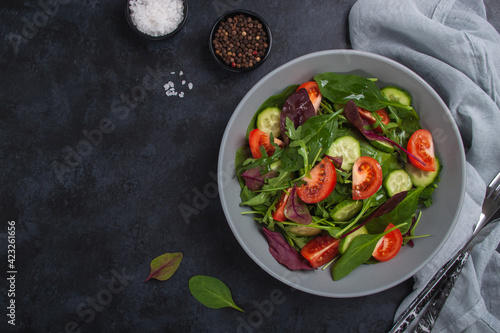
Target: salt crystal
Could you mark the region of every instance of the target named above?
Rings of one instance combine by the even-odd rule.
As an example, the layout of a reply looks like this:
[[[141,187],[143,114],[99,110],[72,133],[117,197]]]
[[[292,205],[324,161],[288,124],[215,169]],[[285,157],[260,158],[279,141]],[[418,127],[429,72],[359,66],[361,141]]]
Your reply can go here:
[[[185,85],[186,81],[184,80],[182,80],[181,84],[184,85]]]
[[[184,4],[182,0],[130,0],[129,3],[130,15],[133,23],[143,33],[156,37],[165,35],[175,30],[181,23],[184,17]]]
[[[183,98],[184,96],[184,92],[180,92],[179,95],[180,98]]]
[[[193,88],[193,84],[191,82],[188,84],[188,88],[191,90]]]
[[[170,72],[171,75],[175,75],[177,73],[175,72]]]
[[[183,71],[180,71],[179,74],[181,76],[184,74]]]

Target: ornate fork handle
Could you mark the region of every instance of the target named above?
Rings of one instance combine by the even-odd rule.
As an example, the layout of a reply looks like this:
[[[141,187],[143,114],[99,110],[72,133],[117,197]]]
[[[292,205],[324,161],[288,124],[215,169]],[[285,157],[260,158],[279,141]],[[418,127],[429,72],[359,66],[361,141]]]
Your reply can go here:
[[[465,252],[456,258],[454,263],[446,275],[444,275],[440,288],[437,292],[419,321],[414,331],[418,333],[430,332],[436,321],[438,316],[446,301],[462,269],[470,255],[470,252]]]
[[[434,299],[437,294],[437,292],[443,285],[446,280],[447,282],[448,273],[456,267],[456,263],[461,261],[462,256],[468,257],[469,253],[467,252],[463,253],[459,252],[456,256],[448,261],[433,277],[426,286],[400,316],[398,320],[394,325],[389,333],[400,333],[404,332],[421,311]]]

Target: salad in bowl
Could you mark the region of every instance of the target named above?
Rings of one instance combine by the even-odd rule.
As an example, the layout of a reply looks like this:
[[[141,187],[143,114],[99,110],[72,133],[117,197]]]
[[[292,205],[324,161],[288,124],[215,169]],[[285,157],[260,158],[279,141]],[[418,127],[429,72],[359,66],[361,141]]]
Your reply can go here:
[[[351,50],[330,50],[308,54],[288,62],[269,73],[250,89],[235,109],[226,127],[220,148],[217,174],[220,200],[228,224],[240,245],[254,262],[273,277],[293,288],[312,294],[330,297],[355,297],[373,294],[390,288],[408,279],[426,264],[441,248],[451,233],[459,215],[465,187],[465,155],[459,132],[447,107],[431,86],[409,69],[393,60],[370,53]]]
[[[389,86],[379,89],[374,78],[326,72],[314,76],[313,80],[297,85],[290,85],[280,94],[271,96],[257,109],[247,128],[245,144],[238,149],[235,158],[235,169],[241,188],[241,205],[250,208],[243,214],[251,214],[260,225],[268,242],[271,255],[281,264],[292,270],[310,270],[331,267],[333,281],[343,278],[361,264],[374,264],[391,260],[398,254],[402,246],[413,246],[414,239],[427,236],[416,234],[421,209],[432,205],[432,195],[439,182],[440,163],[435,154],[432,134],[420,125],[419,117],[412,105],[411,95],[401,87]]]

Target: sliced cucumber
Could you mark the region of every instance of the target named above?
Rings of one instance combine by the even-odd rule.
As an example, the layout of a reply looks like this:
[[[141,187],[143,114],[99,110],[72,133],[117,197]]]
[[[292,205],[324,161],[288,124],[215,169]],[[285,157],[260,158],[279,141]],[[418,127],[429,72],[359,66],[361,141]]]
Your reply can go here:
[[[356,237],[359,235],[364,234],[368,234],[368,229],[364,226],[361,227],[341,240],[339,244],[339,253],[341,254],[345,253],[345,252],[350,244],[354,239]]]
[[[384,187],[389,197],[391,197],[396,194],[401,192],[410,190],[412,187],[412,181],[409,174],[405,170],[399,169],[393,171],[388,175],[384,181]]]
[[[385,141],[373,140],[369,140],[370,144],[371,144],[376,148],[381,151],[388,153],[393,153],[395,150],[394,145],[390,143]]]
[[[354,217],[361,209],[363,205],[362,200],[355,200],[347,199],[336,205],[330,212],[330,215],[334,221],[347,221]]]
[[[313,236],[319,234],[321,231],[321,229],[319,228],[304,226],[294,226],[290,228],[289,227],[289,231],[297,235],[302,236]]]
[[[428,186],[434,182],[439,172],[440,168],[440,164],[438,158],[435,159],[436,165],[436,171],[425,171],[417,168],[410,163],[405,164],[405,169],[408,173],[414,186],[416,187],[423,186]]]
[[[257,123],[256,121],[257,128],[268,134],[272,132],[275,138],[279,137],[281,135],[280,124],[280,120],[281,110],[276,107],[269,107],[260,112],[257,118]]]
[[[404,105],[411,106],[412,102],[412,98],[410,94],[406,91],[403,89],[397,87],[391,86],[389,86],[382,89],[381,90],[382,95],[386,98],[391,101],[396,101]]]
[[[353,164],[358,160],[361,155],[360,148],[360,144],[358,140],[351,136],[344,136],[335,140],[330,147],[327,153],[329,156],[336,157],[342,157],[342,162],[341,169],[348,171],[352,170]]]

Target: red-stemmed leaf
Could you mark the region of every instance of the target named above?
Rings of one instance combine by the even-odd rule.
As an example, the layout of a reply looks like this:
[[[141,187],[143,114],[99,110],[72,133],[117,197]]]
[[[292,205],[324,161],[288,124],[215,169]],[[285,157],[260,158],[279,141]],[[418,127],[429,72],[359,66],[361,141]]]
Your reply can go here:
[[[284,213],[287,218],[292,221],[302,224],[306,225],[312,223],[312,217],[306,205],[299,197],[296,190],[296,185],[294,185],[291,191],[288,199],[285,204]]]
[[[300,126],[306,122],[306,120],[316,115],[316,112],[314,106],[311,101],[308,92],[305,88],[301,88],[291,95],[284,103],[280,117],[280,127],[285,143],[289,144],[289,139],[286,133],[286,118],[291,119],[296,130]]]
[[[277,232],[271,231],[265,228],[263,228],[264,235],[266,236],[269,246],[269,250],[272,256],[281,264],[285,266],[291,270],[313,270],[314,268],[310,266],[309,262],[285,240],[281,234]]]
[[[256,167],[248,170],[243,173],[242,176],[245,180],[245,184],[248,188],[248,189],[252,191],[256,191],[261,189],[265,183],[265,179],[272,178],[277,176],[277,173],[275,171],[271,171],[262,175],[260,169],[262,168],[258,167]]]
[[[369,140],[374,140],[387,142],[397,147],[408,155],[412,157],[424,165],[426,165],[423,161],[411,153],[403,147],[397,143],[387,137],[376,134],[374,131],[365,129],[365,125],[366,126],[370,124],[360,116],[359,112],[355,103],[353,100],[349,100],[346,105],[344,109],[344,114],[347,120],[354,126]]]
[[[183,257],[182,253],[178,252],[176,253],[166,253],[152,260],[150,264],[150,273],[145,281],[146,282],[152,278],[157,280],[164,281],[168,279],[175,273],[179,266]]]

